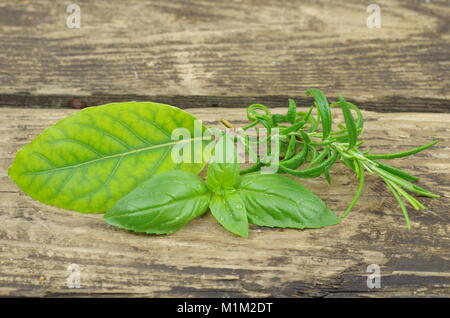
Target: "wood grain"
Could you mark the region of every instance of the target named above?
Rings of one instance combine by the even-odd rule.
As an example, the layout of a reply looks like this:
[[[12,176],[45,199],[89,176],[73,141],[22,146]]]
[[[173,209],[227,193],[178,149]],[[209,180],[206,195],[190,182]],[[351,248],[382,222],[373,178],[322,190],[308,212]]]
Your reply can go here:
[[[450,8],[445,0],[422,1],[380,0],[382,22],[380,29],[369,29],[366,25],[368,2],[359,0],[321,1],[270,0],[234,1],[205,0],[195,1],[153,1],[131,0],[125,3],[119,0],[75,1],[81,7],[81,29],[68,29],[66,25],[66,3],[47,0],[36,1],[23,0],[19,1],[3,1],[0,6],[0,105],[23,107],[65,107],[75,98],[81,98],[89,106],[113,101],[136,100],[154,100],[182,107],[244,107],[253,102],[268,103],[272,106],[285,106],[287,95],[304,99],[304,91],[311,87],[320,88],[332,97],[342,93],[364,108],[381,111],[411,111],[448,112],[450,108],[450,39],[449,26]]]
[[[366,119],[366,131],[364,135],[371,147],[379,152],[398,151],[421,145],[436,139],[441,141],[434,148],[408,158],[396,160],[393,164],[421,177],[420,185],[442,195],[440,199],[421,199],[428,208],[420,212],[410,210],[413,231],[406,231],[401,212],[381,181],[374,176],[369,176],[363,195],[355,210],[340,225],[317,230],[274,229],[252,226],[249,239],[236,237],[222,229],[209,214],[191,222],[182,230],[170,236],[139,235],[111,227],[102,221],[102,215],[84,215],[40,204],[22,193],[7,176],[7,169],[16,151],[44,129],[73,112],[65,109],[17,109],[4,107],[0,119],[0,296],[50,297],[67,296],[117,296],[230,297],[271,296],[282,297],[403,296],[450,296],[450,115],[407,113],[383,114],[364,112]],[[355,179],[341,164],[332,168],[333,184],[328,186],[323,179],[301,180],[336,211],[344,211],[358,185]],[[210,125],[218,126],[220,118],[226,118],[239,127],[245,109],[196,108],[189,110]],[[70,289],[66,287],[67,267],[74,262],[81,267],[81,289]],[[381,289],[368,289],[366,268],[369,264],[379,264],[381,268]]]

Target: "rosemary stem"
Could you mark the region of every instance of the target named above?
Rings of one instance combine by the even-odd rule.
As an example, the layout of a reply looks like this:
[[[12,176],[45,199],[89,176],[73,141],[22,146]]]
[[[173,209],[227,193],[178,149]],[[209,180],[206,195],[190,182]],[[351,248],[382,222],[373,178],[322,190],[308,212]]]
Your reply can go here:
[[[221,119],[220,121],[225,127],[235,129],[235,128],[231,122],[229,122],[229,121],[225,119]]]
[[[361,164],[356,160],[355,159],[354,163],[359,176],[359,183],[357,191],[353,199],[348,207],[343,213],[340,218],[345,218],[350,212],[351,211],[358,200],[362,192],[364,184],[364,170]]]

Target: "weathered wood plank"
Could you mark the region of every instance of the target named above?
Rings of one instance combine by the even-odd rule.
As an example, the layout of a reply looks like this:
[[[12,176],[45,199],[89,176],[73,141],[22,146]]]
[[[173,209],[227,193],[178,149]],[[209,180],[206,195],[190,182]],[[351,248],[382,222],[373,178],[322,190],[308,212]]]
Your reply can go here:
[[[68,29],[66,25],[66,4],[48,0],[40,1],[5,1],[0,4],[0,104],[4,106],[67,106],[74,97],[82,98],[87,105],[126,100],[158,100],[181,107],[230,106],[243,107],[254,101],[268,103],[274,106],[285,106],[285,96],[302,97],[306,88],[319,87],[332,96],[341,93],[365,108],[388,111],[450,111],[450,45],[448,1],[399,1],[380,0],[382,24],[380,29],[369,29],[366,25],[368,2],[359,0],[323,1],[268,0],[258,1],[152,1],[130,0],[125,3],[119,0],[77,1],[81,9],[81,29]]]
[[[342,224],[324,229],[302,231],[251,226],[250,238],[244,239],[234,236],[222,229],[209,214],[191,222],[182,230],[170,236],[139,235],[111,227],[103,222],[100,215],[84,215],[44,205],[21,193],[7,175],[7,169],[17,149],[34,138],[43,129],[70,114],[74,110],[3,108],[0,120],[0,296],[138,296],[211,297],[286,296],[290,297],[389,296],[450,296],[450,162],[450,115],[406,113],[386,114],[365,112],[367,143],[380,152],[395,151],[417,146],[436,139],[441,141],[435,148],[408,158],[396,160],[394,164],[410,171],[421,177],[421,185],[443,195],[441,199],[422,199],[429,209],[420,212],[410,211],[413,231],[406,231],[400,211],[380,180],[369,175],[367,186],[355,210]],[[300,180],[337,211],[342,211],[350,201],[357,185],[356,181],[342,165],[332,168],[333,184],[329,186],[322,179]],[[218,118],[226,118],[239,125],[245,109],[200,109],[189,110],[210,125],[219,125]],[[369,290],[366,285],[366,269],[369,264],[379,264],[381,268],[381,289]],[[81,289],[70,289],[66,287],[67,267],[74,262],[81,267]]]

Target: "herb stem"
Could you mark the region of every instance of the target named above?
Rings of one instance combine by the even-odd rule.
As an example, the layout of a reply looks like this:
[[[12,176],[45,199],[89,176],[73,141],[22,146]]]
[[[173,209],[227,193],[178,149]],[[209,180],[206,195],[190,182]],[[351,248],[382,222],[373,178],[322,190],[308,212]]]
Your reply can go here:
[[[235,129],[236,127],[227,120],[225,119],[221,119],[220,121],[224,126],[228,128]]]
[[[390,190],[398,202],[404,216],[406,225],[409,231],[410,229],[411,231],[411,225],[410,221],[409,216],[404,203],[400,196],[397,192],[393,186],[394,184],[389,180],[385,179],[385,182],[387,186]]]
[[[348,207],[343,213],[340,218],[345,218],[350,212],[351,211],[358,200],[362,192],[364,184],[364,170],[361,164],[356,159],[354,162],[359,179],[359,183],[357,191],[353,199]]]

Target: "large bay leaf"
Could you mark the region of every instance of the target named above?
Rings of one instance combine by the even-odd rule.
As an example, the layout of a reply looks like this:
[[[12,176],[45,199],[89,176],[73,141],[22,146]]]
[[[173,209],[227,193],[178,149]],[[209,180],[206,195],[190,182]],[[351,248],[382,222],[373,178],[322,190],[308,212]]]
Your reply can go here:
[[[176,164],[171,157],[171,150],[179,141],[171,140],[172,129],[184,127],[194,136],[194,116],[175,107],[149,102],[126,102],[87,108],[72,115],[45,130],[38,137],[18,151],[15,159],[9,170],[9,175],[25,193],[44,203],[67,209],[88,213],[104,212],[113,206],[115,202],[145,180],[161,172],[176,169],[197,173],[203,168],[205,162]]]

